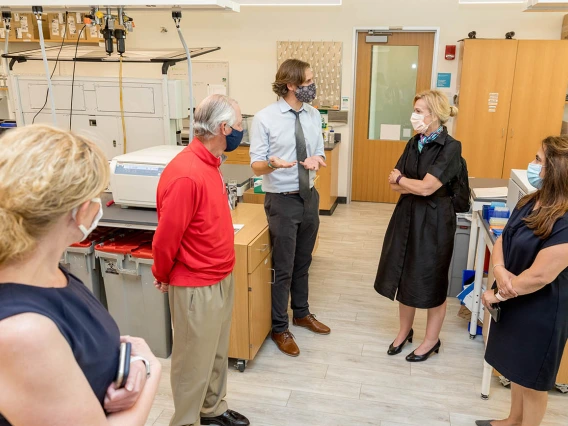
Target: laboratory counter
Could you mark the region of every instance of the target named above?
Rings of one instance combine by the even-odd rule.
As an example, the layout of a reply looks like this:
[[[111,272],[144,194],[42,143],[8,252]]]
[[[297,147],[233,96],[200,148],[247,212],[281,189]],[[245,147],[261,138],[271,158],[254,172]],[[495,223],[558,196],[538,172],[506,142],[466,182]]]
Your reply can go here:
[[[234,244],[236,260],[233,272],[235,283],[235,291],[229,350],[229,357],[237,359],[237,369],[244,371],[247,361],[253,359],[271,330],[271,287],[274,281],[274,272],[272,268],[272,249],[266,216],[263,205],[240,203],[231,212],[233,223],[236,229]],[[112,200],[112,194],[106,193],[102,196],[103,206],[103,217],[100,221],[101,226],[147,230],[155,230],[158,222],[156,209],[124,208],[114,204],[108,207],[105,205]]]
[[[338,142],[333,144],[325,143],[324,146],[324,150],[327,151],[331,151],[335,149],[338,145],[341,142]],[[182,144],[184,145],[188,145],[189,141],[188,135],[187,135],[182,132]],[[237,149],[242,148],[246,148],[247,152],[250,147],[250,143],[248,142],[242,142]]]

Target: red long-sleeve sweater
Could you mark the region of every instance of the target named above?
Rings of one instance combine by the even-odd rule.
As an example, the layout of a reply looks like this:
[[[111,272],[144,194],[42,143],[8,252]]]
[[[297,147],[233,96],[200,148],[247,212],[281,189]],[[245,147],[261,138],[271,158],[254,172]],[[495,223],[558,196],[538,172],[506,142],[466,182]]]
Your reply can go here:
[[[175,286],[199,287],[215,284],[227,277],[231,272],[235,263],[234,240],[234,231],[225,186],[219,169],[220,159],[211,154],[198,139],[194,139],[191,144],[175,157],[166,167],[161,175],[157,190],[158,225],[153,241],[154,264],[152,269],[154,277],[159,281]]]

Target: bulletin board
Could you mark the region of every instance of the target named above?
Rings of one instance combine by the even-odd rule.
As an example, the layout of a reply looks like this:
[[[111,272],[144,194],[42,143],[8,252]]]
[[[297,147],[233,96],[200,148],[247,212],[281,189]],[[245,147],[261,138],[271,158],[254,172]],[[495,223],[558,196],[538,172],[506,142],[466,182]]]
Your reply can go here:
[[[192,61],[193,89],[194,105],[196,106],[209,95],[217,93],[229,95],[229,62],[213,61]],[[183,61],[177,63],[169,68],[168,75],[169,79],[181,79],[187,81],[188,75],[188,71],[187,62]]]
[[[317,86],[317,96],[312,105],[317,108],[331,109],[335,109],[339,110],[341,102],[342,49],[342,43],[331,41],[279,41],[277,44],[277,63],[278,67],[287,59],[298,59],[310,63],[312,69],[314,73],[314,79]]]

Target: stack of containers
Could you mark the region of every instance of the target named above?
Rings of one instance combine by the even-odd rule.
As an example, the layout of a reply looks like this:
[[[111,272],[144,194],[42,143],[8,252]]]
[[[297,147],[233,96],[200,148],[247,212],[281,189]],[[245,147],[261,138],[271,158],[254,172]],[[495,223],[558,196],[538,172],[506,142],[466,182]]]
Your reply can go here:
[[[154,286],[154,280],[151,269],[153,263],[152,246],[153,231],[140,231],[114,240],[100,244],[95,247],[95,254],[100,259],[102,275],[107,296],[108,308],[110,313],[118,324],[121,334],[135,336],[144,338],[156,356],[166,358],[171,354],[172,340],[171,319],[167,295],[159,292]]]
[[[493,202],[491,205],[483,206],[483,212],[482,210],[483,219],[489,223],[491,231],[498,237],[502,234],[503,230],[507,223],[510,216],[510,212],[504,203]]]
[[[117,235],[121,235],[119,231],[112,228],[99,227],[90,234],[88,238],[81,242],[73,244],[66,249],[60,262],[69,272],[81,280],[104,306],[107,307],[106,297],[99,263],[95,257],[94,246],[102,242],[108,240]]]

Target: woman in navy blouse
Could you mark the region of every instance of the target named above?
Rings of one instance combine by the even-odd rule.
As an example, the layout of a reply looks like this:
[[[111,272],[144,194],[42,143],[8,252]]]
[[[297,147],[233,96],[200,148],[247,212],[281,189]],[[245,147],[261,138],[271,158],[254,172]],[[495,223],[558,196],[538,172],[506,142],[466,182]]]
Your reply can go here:
[[[118,327],[106,310],[79,280],[58,266],[63,253],[70,244],[84,239],[96,226],[102,214],[100,195],[109,182],[109,167],[103,152],[93,143],[75,134],[43,125],[37,125],[9,130],[0,140],[0,426],[73,425],[118,425],[122,426],[141,425],[145,423],[157,389],[162,368],[143,340],[119,335]],[[118,372],[120,341],[132,342],[131,370],[126,387],[117,389],[112,383]]]
[[[486,361],[512,382],[510,415],[507,419],[498,421],[477,421],[480,426],[539,425],[545,415],[549,390],[553,389],[568,336],[568,136],[546,138],[542,143],[534,161],[528,166],[528,179],[538,191],[521,199],[514,211],[502,235],[495,244],[492,257],[496,282],[493,290],[488,290],[483,296],[484,306],[498,304],[501,310],[500,319],[496,322],[492,320],[485,357]]]

